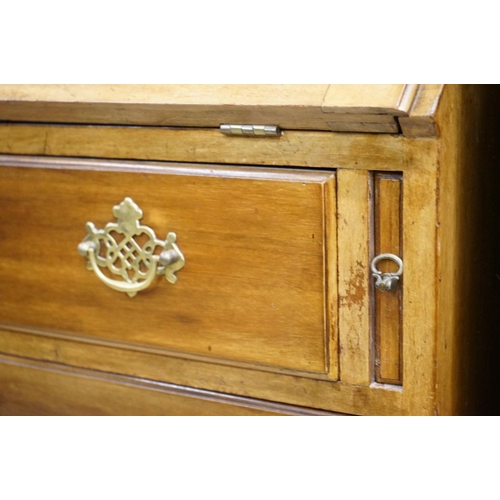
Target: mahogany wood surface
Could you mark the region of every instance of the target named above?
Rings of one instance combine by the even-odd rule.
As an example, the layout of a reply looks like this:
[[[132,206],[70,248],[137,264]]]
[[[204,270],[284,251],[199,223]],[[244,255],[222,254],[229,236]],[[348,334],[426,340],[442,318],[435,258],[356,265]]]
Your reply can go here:
[[[336,325],[336,319],[325,314],[327,299],[326,259],[329,245],[335,245],[333,215],[325,198],[325,186],[334,183],[334,173],[227,169],[205,168],[176,165],[146,170],[139,164],[130,165],[135,173],[125,170],[99,171],[99,163],[83,162],[70,169],[60,161],[42,168],[3,166],[0,172],[0,227],[6,236],[0,242],[2,285],[9,291],[0,304],[0,321],[8,324],[32,327],[114,341],[125,346],[150,347],[202,356],[321,373],[329,372],[327,353],[331,325]],[[159,239],[171,231],[177,234],[177,242],[186,259],[186,265],[178,274],[178,282],[173,286],[159,276],[150,287],[131,298],[106,286],[86,266],[86,261],[75,249],[85,235],[85,224],[90,221],[100,228],[115,220],[111,210],[126,197],[131,197],[145,212],[141,223],[154,229]],[[328,246],[325,240],[327,226],[331,227]],[[334,273],[334,261],[330,261],[329,271]],[[337,312],[329,307],[329,315]]]

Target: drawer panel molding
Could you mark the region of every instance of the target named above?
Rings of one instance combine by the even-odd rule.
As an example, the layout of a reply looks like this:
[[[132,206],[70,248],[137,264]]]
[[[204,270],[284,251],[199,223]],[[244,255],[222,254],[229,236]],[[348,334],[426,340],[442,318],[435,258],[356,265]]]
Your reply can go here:
[[[283,370],[336,378],[336,285],[327,277],[336,271],[335,172],[277,170],[273,169],[167,164],[155,166],[138,162],[107,164],[97,161],[56,162],[0,157],[0,226],[7,237],[0,239],[1,273],[9,293],[0,304],[0,323],[54,332],[133,349],[152,349],[179,356],[191,356],[238,365],[260,366],[279,372]],[[90,276],[76,249],[82,238],[82,229],[91,216],[96,227],[104,227],[109,221],[109,210],[125,197],[131,198],[145,212],[141,224],[153,228],[157,234],[175,234],[182,238],[182,251],[186,264],[182,269],[182,277],[175,287],[166,287],[156,281],[131,300],[126,294],[116,292]],[[33,234],[39,234],[39,245],[31,245]]]

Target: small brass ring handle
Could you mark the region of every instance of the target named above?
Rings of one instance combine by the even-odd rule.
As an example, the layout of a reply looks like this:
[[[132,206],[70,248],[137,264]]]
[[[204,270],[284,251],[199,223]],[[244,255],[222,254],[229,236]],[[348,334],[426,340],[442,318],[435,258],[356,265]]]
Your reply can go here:
[[[373,259],[371,265],[372,276],[375,278],[375,286],[378,290],[386,292],[391,292],[396,290],[399,279],[403,272],[403,260],[394,254],[386,253],[388,254],[380,254]],[[391,260],[400,266],[396,272],[388,273],[383,273],[375,266],[382,260]]]
[[[175,242],[177,238],[175,233],[169,232],[165,241],[157,239],[153,230],[146,226],[140,225],[138,221],[142,218],[142,210],[128,197],[122,203],[114,207],[113,213],[119,221],[115,223],[109,223],[102,229],[97,229],[93,223],[88,222],[86,226],[87,234],[83,241],[78,245],[78,253],[88,259],[87,265],[88,269],[94,272],[101,281],[114,290],[127,293],[131,297],[135,296],[137,292],[143,290],[149,286],[157,275],[164,275],[170,283],[174,284],[178,281],[175,273],[185,265],[185,259]],[[118,276],[122,279],[112,279],[102,272],[101,268],[106,268],[109,274]]]

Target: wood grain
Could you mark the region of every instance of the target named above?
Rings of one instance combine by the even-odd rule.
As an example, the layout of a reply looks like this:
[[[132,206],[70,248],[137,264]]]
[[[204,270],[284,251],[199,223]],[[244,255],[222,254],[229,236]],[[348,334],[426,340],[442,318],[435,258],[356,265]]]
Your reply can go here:
[[[437,320],[437,286],[435,281],[436,271],[436,214],[438,144],[432,140],[408,140],[406,147],[406,159],[414,168],[404,173],[403,206],[403,242],[405,265],[402,283],[403,307],[403,398],[404,412],[411,415],[432,415],[436,413],[436,365],[435,361]]]
[[[27,329],[7,328],[3,324],[0,328],[0,352],[14,356],[36,359],[111,373],[125,374],[138,378],[165,382],[183,386],[214,391],[220,393],[331,411],[348,414],[397,415],[403,412],[401,390],[388,385],[375,385],[364,387],[326,380],[315,380],[304,376],[267,372],[250,367],[232,366],[210,362],[138,351],[80,341],[72,337],[66,338],[52,332],[39,332]]]
[[[467,329],[460,325],[459,321],[468,321],[467,315],[462,312],[461,300],[465,292],[468,302],[468,312],[473,296],[464,289],[466,278],[462,277],[466,252],[452,243],[457,235],[464,237],[465,209],[470,199],[470,194],[474,193],[478,182],[471,173],[464,172],[466,162],[471,159],[470,152],[459,144],[464,128],[456,122],[463,111],[459,90],[446,88],[442,99],[445,115],[440,111],[440,120],[445,129],[441,142],[442,152],[439,158],[440,172],[439,183],[440,189],[438,207],[439,226],[438,233],[439,241],[444,247],[439,249],[438,278],[441,283],[437,288],[438,298],[438,329],[437,352],[440,362],[437,373],[438,410],[441,415],[451,415],[459,411],[461,384],[467,383],[460,374],[466,363],[461,367],[458,334],[467,335]],[[468,245],[476,246],[468,234],[466,241]],[[470,401],[462,401],[462,406],[467,407]],[[459,118],[471,119],[463,115]],[[450,125],[454,130],[447,130]],[[483,248],[481,253],[488,250]],[[455,106],[460,109],[454,111]],[[474,267],[480,265],[475,262]],[[473,348],[469,345],[469,351]]]
[[[333,178],[334,173],[255,170],[175,165],[148,169],[135,163],[135,171],[99,171],[99,162],[43,163],[41,168],[20,166],[10,159],[10,166],[0,168],[0,186],[1,270],[3,285],[8,292],[0,304],[0,321],[117,342],[131,349],[154,348],[206,357],[318,373],[327,372],[327,340],[337,319],[325,316],[327,300],[325,261],[328,250],[325,245],[326,222],[334,213],[325,214],[325,187]],[[186,267],[178,273],[179,282],[174,287],[159,277],[151,287],[132,298],[109,288],[87,269],[85,260],[75,250],[85,235],[85,223],[92,220],[99,228],[114,220],[111,209],[126,197],[131,197],[144,211],[142,223],[153,228],[160,239],[173,230],[186,259]]]
[[[55,411],[58,384],[73,406],[69,380],[86,378],[77,370],[93,370],[240,397],[350,414],[397,415],[498,414],[500,293],[500,224],[496,218],[499,181],[499,87],[420,85],[413,100],[409,91],[399,93],[399,119],[404,136],[324,132],[287,131],[279,138],[253,139],[224,136],[210,129],[187,130],[152,127],[0,124],[1,163],[19,166],[1,169],[0,258],[4,294],[0,303],[0,352],[25,360],[5,363],[4,380],[15,382],[2,392],[4,408],[14,412],[33,397],[22,383],[31,379],[47,402],[47,411]],[[190,249],[190,264],[179,275],[179,285],[158,286],[147,296],[162,295],[150,318],[143,300],[139,311],[145,322],[140,324],[134,298],[116,306],[103,284],[90,282],[91,273],[79,274],[76,253],[61,258],[66,235],[74,251],[81,238],[73,207],[88,220],[88,210],[100,212],[98,223],[106,223],[115,193],[124,188],[138,194],[150,224],[159,232],[190,226],[184,242]],[[221,115],[251,119],[283,113],[296,126],[388,126],[398,111],[380,115],[374,99],[367,97],[368,109],[358,102],[325,104],[322,97],[335,94],[323,89],[302,100],[292,94],[268,98],[253,94],[242,107],[210,96],[205,102],[180,101],[167,112],[153,97],[103,102],[38,102],[12,96],[0,103],[0,119],[94,120],[98,123],[166,123],[170,120],[196,120],[195,109],[210,127]],[[395,374],[396,345],[393,315],[379,316],[379,322],[391,321],[391,329],[379,327],[383,335],[375,341],[369,263],[373,253],[370,182],[372,172],[402,174],[401,225],[405,269],[402,281],[402,388],[377,381],[396,381],[373,371],[377,343],[386,346],[382,364]],[[43,372],[39,365],[26,367],[28,358],[59,364],[50,393],[30,374]],[[211,331],[205,345],[194,319],[233,326],[227,331]],[[396,217],[389,207],[398,196],[391,190],[390,196],[377,199],[393,231]],[[95,386],[103,401],[112,397],[116,380],[109,378],[99,386],[87,385],[81,394]],[[169,405],[180,414],[193,411],[190,404],[174,401],[179,395],[168,392]],[[281,299],[281,318],[273,317],[266,300]],[[228,250],[229,271],[218,261],[220,240]],[[199,165],[138,164],[139,160],[195,162]],[[191,301],[202,308],[194,312],[179,296],[188,287]],[[104,160],[90,161],[54,158],[50,156],[96,157]],[[115,316],[98,325],[105,304]],[[184,313],[167,322],[172,303]],[[171,325],[184,329],[172,345]],[[149,201],[144,185],[161,189]],[[338,169],[337,187],[333,173],[299,168]],[[265,276],[263,283],[250,279],[253,271]],[[246,203],[261,210],[258,215],[247,212]],[[208,411],[225,413],[238,410],[213,408]],[[267,276],[266,263],[279,273]],[[169,180],[183,178],[178,190]],[[159,403],[151,402],[154,411],[165,411]],[[51,249],[41,242],[50,233]],[[44,160],[16,155],[46,155]],[[240,325],[248,326],[248,336],[241,335]],[[199,274],[204,284],[200,292],[196,287]],[[117,188],[115,175],[126,180]],[[73,332],[59,327],[73,323]],[[398,100],[394,93],[387,110]]]
[[[498,195],[500,184],[498,159],[500,155],[499,131],[500,127],[500,108],[499,89],[498,85],[464,86],[445,86],[435,117],[440,133],[438,221],[438,279],[437,391],[438,393],[438,414],[487,415],[498,415],[500,410],[500,372],[497,367],[500,356],[500,337],[498,333],[500,302],[500,218],[498,214]]]
[[[328,88],[325,84],[313,85],[287,84],[283,85],[269,84],[198,84],[130,85],[126,84],[110,85],[62,84],[64,85],[0,85],[0,100],[6,102],[36,102],[53,103],[58,102],[66,104],[81,103],[93,108],[102,103],[131,104],[141,103],[145,104],[194,105],[213,105],[220,109],[225,106],[294,106],[313,107],[321,102]]]
[[[412,104],[418,85],[391,84],[361,85],[330,85],[325,95],[322,108],[325,113],[390,114],[394,116],[403,115],[407,114]]]
[[[320,104],[329,85],[0,85],[0,116],[2,120],[14,121],[167,126],[198,127],[218,127],[222,123],[274,124],[289,129],[328,129]]]
[[[424,85],[420,85],[408,117],[398,117],[399,124],[405,137],[413,138],[424,137],[438,137],[439,131],[436,122],[435,116],[438,105],[444,89],[444,85],[438,84],[428,84]]]
[[[360,171],[339,170],[337,174],[338,192],[338,273],[339,307],[339,342],[340,378],[341,382],[368,386],[372,380],[370,364],[371,353],[370,308],[370,249],[371,195],[370,176],[368,172]]]
[[[333,380],[338,380],[339,376],[338,329],[338,297],[337,274],[337,210],[336,179],[332,178],[330,181],[324,184],[324,192],[323,196],[325,201],[324,213],[326,214],[325,221],[325,273],[327,285],[327,302],[325,308],[325,324],[327,324],[328,338],[326,357],[327,355],[328,377]]]
[[[342,168],[388,170],[403,168],[403,142],[400,137],[368,134],[355,134],[316,132],[286,132],[278,138],[229,137],[215,130],[194,130],[124,127],[29,125],[17,125],[0,124],[0,153],[23,155],[62,156],[121,159],[175,161],[190,162],[325,168]]]
[[[155,415],[172,416],[244,416],[311,415],[332,415],[332,413],[220,394],[129,377],[73,368],[51,363],[27,360],[0,355],[0,415],[40,415],[125,416]]]
[[[402,345],[401,318],[402,314],[401,307],[401,284],[399,284],[397,290],[393,292],[384,292],[374,289],[375,313],[375,374],[377,382],[386,383],[401,384],[401,355]],[[404,259],[400,242],[401,234],[401,177],[388,174],[375,174],[374,182],[375,200],[375,255],[386,253],[391,253]],[[378,269],[383,272],[393,272],[397,270],[397,266],[389,261],[381,261],[378,265]]]
[[[0,119],[6,121],[141,125],[196,127],[218,127],[221,123],[274,124],[286,129],[329,130],[328,122],[335,122],[330,113],[340,114],[403,115],[407,113],[417,85],[390,85],[0,85]],[[367,123],[360,119],[356,119],[359,124]]]
[[[399,127],[395,117],[388,115],[333,115],[335,119],[328,122],[329,130],[337,132],[350,132],[373,133],[388,133],[395,134],[399,133]]]

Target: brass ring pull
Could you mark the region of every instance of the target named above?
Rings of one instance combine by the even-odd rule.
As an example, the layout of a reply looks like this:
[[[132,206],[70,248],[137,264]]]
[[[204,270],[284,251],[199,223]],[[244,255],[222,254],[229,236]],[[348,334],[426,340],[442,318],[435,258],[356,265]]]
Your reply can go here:
[[[157,275],[164,275],[170,283],[174,284],[178,281],[175,273],[185,265],[185,259],[175,242],[177,238],[175,233],[169,232],[165,241],[159,240],[151,228],[138,224],[144,213],[130,198],[126,198],[123,202],[113,208],[113,213],[118,220],[117,223],[108,223],[104,229],[98,230],[92,222],[86,224],[87,235],[78,246],[78,253],[88,259],[87,265],[88,269],[94,271],[98,278],[112,289],[126,293],[131,297],[135,296],[137,292],[143,290],[149,286]],[[120,276],[121,280],[112,279],[102,272],[101,268],[106,268],[110,274]],[[139,237],[147,241],[141,245],[138,240]]]
[[[376,279],[375,286],[379,291],[390,292],[396,290],[399,279],[403,272],[403,261],[397,256],[393,254],[380,254],[373,259],[371,264],[372,276]],[[391,260],[398,264],[399,267],[397,271],[393,273],[383,273],[375,267],[380,260]]]

